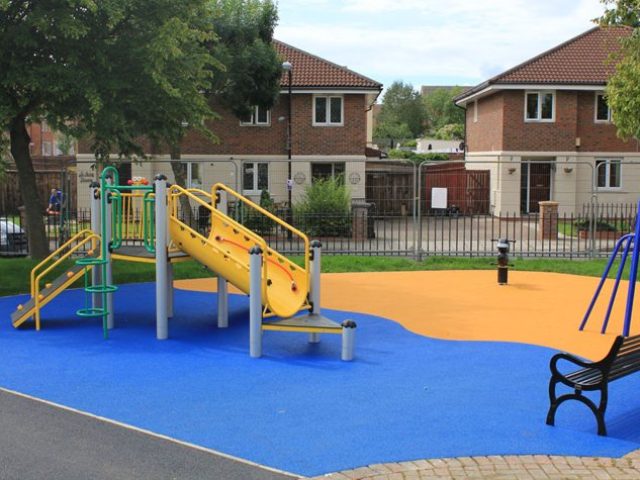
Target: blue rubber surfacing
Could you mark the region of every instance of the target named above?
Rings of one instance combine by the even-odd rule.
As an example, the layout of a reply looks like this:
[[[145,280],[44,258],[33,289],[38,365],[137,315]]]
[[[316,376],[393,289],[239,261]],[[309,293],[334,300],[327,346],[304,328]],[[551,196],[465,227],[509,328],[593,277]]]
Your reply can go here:
[[[73,312],[84,303],[84,291],[67,291],[45,308],[41,333],[28,328],[17,331],[10,326],[9,314],[24,297],[0,297],[0,373],[0,386],[307,477],[370,464],[429,458],[483,455],[530,454],[621,456],[640,447],[640,402],[634,397],[640,386],[638,374],[612,383],[607,418],[609,437],[597,437],[594,416],[581,404],[568,402],[559,408],[555,427],[546,426],[548,365],[553,349],[511,343],[444,341],[415,335],[394,322],[369,315],[325,310],[326,315],[338,321],[350,318],[358,322],[355,362],[340,362],[340,336],[324,335],[319,345],[308,344],[304,334],[265,332],[262,359],[251,359],[248,354],[248,298],[240,295],[230,296],[230,328],[215,328],[216,294],[176,291],[175,316],[170,322],[170,340],[155,341],[154,284],[123,285],[115,295],[116,327],[105,342],[98,321],[77,318]]]

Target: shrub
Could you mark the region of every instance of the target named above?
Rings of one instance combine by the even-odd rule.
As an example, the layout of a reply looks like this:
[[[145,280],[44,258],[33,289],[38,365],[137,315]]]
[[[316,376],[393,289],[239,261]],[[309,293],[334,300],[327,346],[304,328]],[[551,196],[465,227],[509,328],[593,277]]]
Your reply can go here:
[[[294,206],[294,220],[296,225],[307,234],[314,237],[333,236],[349,236],[351,223],[350,216],[350,196],[342,178],[319,179],[314,181],[312,185],[306,188],[303,199]]]
[[[266,236],[272,233],[274,226],[274,221],[242,203],[239,206],[241,223],[247,228],[262,236]],[[271,213],[275,213],[275,205],[273,200],[267,190],[262,190],[259,203],[260,206]]]
[[[446,153],[442,153],[432,152],[424,154],[421,154],[409,151],[395,149],[388,152],[389,158],[396,159],[404,159],[412,161],[414,163],[419,164],[425,161],[445,161],[449,159],[449,155]]]
[[[598,220],[595,225],[595,231],[610,231],[614,232],[619,229],[614,224],[600,220]],[[576,221],[574,224],[578,231],[590,230],[591,220],[585,219],[586,220]]]

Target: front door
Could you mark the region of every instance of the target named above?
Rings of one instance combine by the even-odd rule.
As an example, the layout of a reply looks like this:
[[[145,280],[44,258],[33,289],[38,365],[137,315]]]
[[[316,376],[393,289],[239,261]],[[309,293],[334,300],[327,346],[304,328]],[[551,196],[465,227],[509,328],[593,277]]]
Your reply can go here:
[[[543,201],[547,201],[551,199],[551,185],[552,167],[553,163],[549,161],[523,161],[521,171],[521,211],[523,214],[539,212],[539,202]]]

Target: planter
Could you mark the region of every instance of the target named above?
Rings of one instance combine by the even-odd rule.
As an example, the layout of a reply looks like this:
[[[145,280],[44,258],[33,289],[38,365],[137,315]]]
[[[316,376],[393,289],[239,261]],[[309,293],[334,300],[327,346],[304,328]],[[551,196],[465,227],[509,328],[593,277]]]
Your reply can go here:
[[[624,234],[614,231],[595,231],[593,238],[601,240],[616,240]],[[586,230],[579,230],[578,235],[580,239],[587,239],[591,238],[590,231]]]

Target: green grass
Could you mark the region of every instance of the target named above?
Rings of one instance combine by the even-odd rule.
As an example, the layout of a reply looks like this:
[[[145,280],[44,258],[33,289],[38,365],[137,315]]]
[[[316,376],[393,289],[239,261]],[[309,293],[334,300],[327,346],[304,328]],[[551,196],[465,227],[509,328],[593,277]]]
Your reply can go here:
[[[322,260],[322,271],[326,273],[337,272],[373,272],[396,271],[441,270],[495,270],[495,258],[476,258],[430,257],[420,262],[405,258],[396,257],[334,256],[324,256]],[[567,260],[545,259],[512,259],[514,271],[529,271],[552,272],[591,276],[600,276],[605,268],[606,260]],[[30,292],[29,279],[30,271],[38,262],[25,258],[0,259],[0,296]],[[114,265],[114,284],[154,281],[155,276],[155,266],[151,264],[135,263],[116,261]],[[213,275],[209,271],[194,261],[176,263],[174,273],[176,279],[202,278]],[[298,264],[302,264],[302,257],[293,258]],[[60,269],[52,273],[51,278],[63,271]],[[67,262],[60,267],[68,266],[72,262]],[[78,282],[76,286],[81,287],[83,282]],[[629,278],[626,271],[625,278]]]

